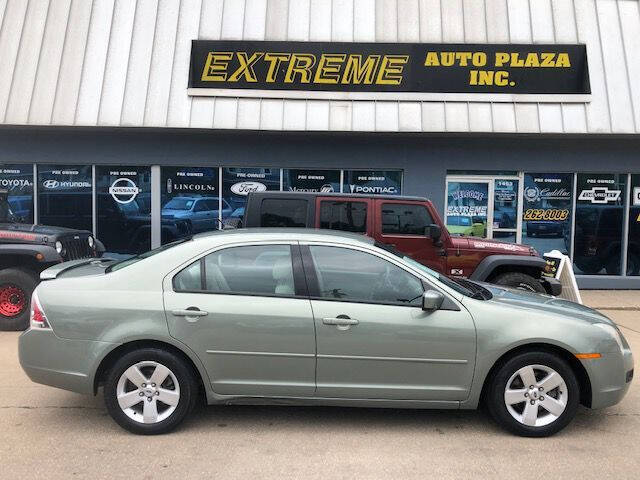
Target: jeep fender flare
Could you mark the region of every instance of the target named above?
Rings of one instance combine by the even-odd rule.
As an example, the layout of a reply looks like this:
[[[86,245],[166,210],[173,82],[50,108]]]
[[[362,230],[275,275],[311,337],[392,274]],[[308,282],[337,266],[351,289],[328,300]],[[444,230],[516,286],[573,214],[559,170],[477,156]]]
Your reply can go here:
[[[486,281],[495,269],[501,266],[506,265],[519,266],[523,267],[534,268],[541,272],[545,270],[546,262],[542,257],[536,256],[512,255],[490,255],[483,259],[469,277],[471,280],[482,281]]]
[[[54,247],[48,245],[30,244],[8,244],[4,245],[0,245],[0,255],[13,255],[28,256],[39,263],[44,264],[58,263],[63,261],[62,257],[57,252]],[[36,257],[37,254],[41,254],[43,258],[39,260]]]

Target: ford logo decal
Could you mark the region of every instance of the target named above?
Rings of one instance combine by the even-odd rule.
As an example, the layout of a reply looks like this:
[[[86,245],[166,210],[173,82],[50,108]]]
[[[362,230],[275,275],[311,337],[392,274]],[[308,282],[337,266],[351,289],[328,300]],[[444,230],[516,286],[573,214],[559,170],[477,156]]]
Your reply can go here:
[[[267,186],[259,182],[248,181],[244,181],[235,184],[230,187],[231,192],[237,195],[245,196],[253,192],[262,192],[267,190]]]

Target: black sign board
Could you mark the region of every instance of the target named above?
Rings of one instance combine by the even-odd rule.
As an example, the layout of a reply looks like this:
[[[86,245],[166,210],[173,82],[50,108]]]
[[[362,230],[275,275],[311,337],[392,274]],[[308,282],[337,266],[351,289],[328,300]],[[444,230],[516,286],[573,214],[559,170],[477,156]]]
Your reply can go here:
[[[503,44],[439,44],[365,43],[202,40],[193,40],[192,45],[189,84],[190,94],[199,95],[198,89],[265,90],[280,91],[284,97],[283,91],[341,92],[346,93],[389,92],[399,94],[453,93],[472,94],[541,94],[584,95],[590,93],[586,49],[585,45]],[[218,90],[216,95],[225,95]]]

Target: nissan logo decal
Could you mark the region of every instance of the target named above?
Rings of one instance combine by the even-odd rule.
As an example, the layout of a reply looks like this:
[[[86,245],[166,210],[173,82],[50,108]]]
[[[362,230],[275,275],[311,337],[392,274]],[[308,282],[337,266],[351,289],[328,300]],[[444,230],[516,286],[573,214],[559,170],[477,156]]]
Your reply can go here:
[[[109,188],[109,192],[115,201],[122,204],[128,204],[134,200],[140,191],[136,184],[131,179],[122,177],[115,180]]]

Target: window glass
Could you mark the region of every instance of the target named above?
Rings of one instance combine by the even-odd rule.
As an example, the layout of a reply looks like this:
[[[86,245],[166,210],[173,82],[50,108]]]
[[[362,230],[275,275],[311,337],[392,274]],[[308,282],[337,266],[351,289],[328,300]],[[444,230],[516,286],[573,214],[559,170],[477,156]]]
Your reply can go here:
[[[271,191],[280,191],[280,169],[276,168],[223,168],[223,199],[232,209],[232,213],[238,209],[242,208],[242,212],[237,212],[236,216],[243,216],[247,195],[252,192]]]
[[[640,174],[635,174],[631,176],[631,189],[632,197],[630,203],[628,241],[627,266],[627,275],[640,276]]]
[[[219,213],[219,185],[218,168],[202,167],[162,167],[161,174],[161,192],[163,232],[162,243],[171,242],[174,238],[185,237],[197,233],[218,229],[220,213],[223,219],[231,215],[232,209],[227,205]]]
[[[107,253],[104,255],[113,258],[122,258],[148,251],[151,245],[151,172],[149,167],[125,166],[96,166],[97,237],[104,243]],[[181,229],[187,229],[186,222],[182,221],[181,228],[179,223],[175,221],[167,221],[163,220],[161,227],[163,240],[175,240],[181,237]]]
[[[386,203],[382,205],[382,234],[425,235],[425,228],[434,222],[431,217],[425,206],[412,204],[396,204]]]
[[[420,306],[424,289],[420,280],[392,263],[371,254],[349,249],[337,247],[311,246],[310,250],[314,261],[321,297],[349,301],[358,301],[376,303],[390,303]]]
[[[627,175],[615,174],[577,174],[577,189],[574,249],[574,269],[577,274],[598,274],[619,275],[621,271],[622,252],[621,251]]]
[[[343,192],[355,194],[373,194],[400,195],[402,190],[402,171],[363,170],[345,170],[344,175]]]
[[[264,227],[306,227],[306,222],[308,201],[297,199],[264,199],[261,205],[261,221],[260,225]]]
[[[446,208],[447,228],[450,233],[454,234],[481,237],[486,237],[487,232],[488,206],[489,201],[488,194],[488,183],[482,182],[473,182],[447,181],[447,204]]]
[[[51,225],[91,231],[92,227],[92,177],[91,166],[47,165],[39,165],[38,170],[38,196],[39,224]]]
[[[237,293],[267,295],[295,295],[295,290],[290,245],[261,245],[229,248],[212,253],[205,257],[205,291],[220,293]]]
[[[201,265],[201,261],[199,260],[184,269],[174,277],[173,283],[175,291],[198,291],[202,290]]]
[[[284,169],[283,172],[283,191],[308,192],[340,192],[340,170],[318,170]]]
[[[322,201],[320,210],[320,228],[346,231],[360,233],[366,233],[367,217],[367,204],[363,202],[335,201]]]
[[[518,202],[518,197],[519,181],[510,179],[494,179],[494,197],[493,228],[493,238],[499,238],[503,241],[515,243],[516,237]]]
[[[33,165],[0,165],[0,222],[33,223]]]
[[[523,202],[523,242],[532,246],[540,253],[550,252],[552,250],[558,250],[568,255],[570,247],[571,231],[571,217],[573,198],[573,174],[567,173],[526,173],[524,177]]]

